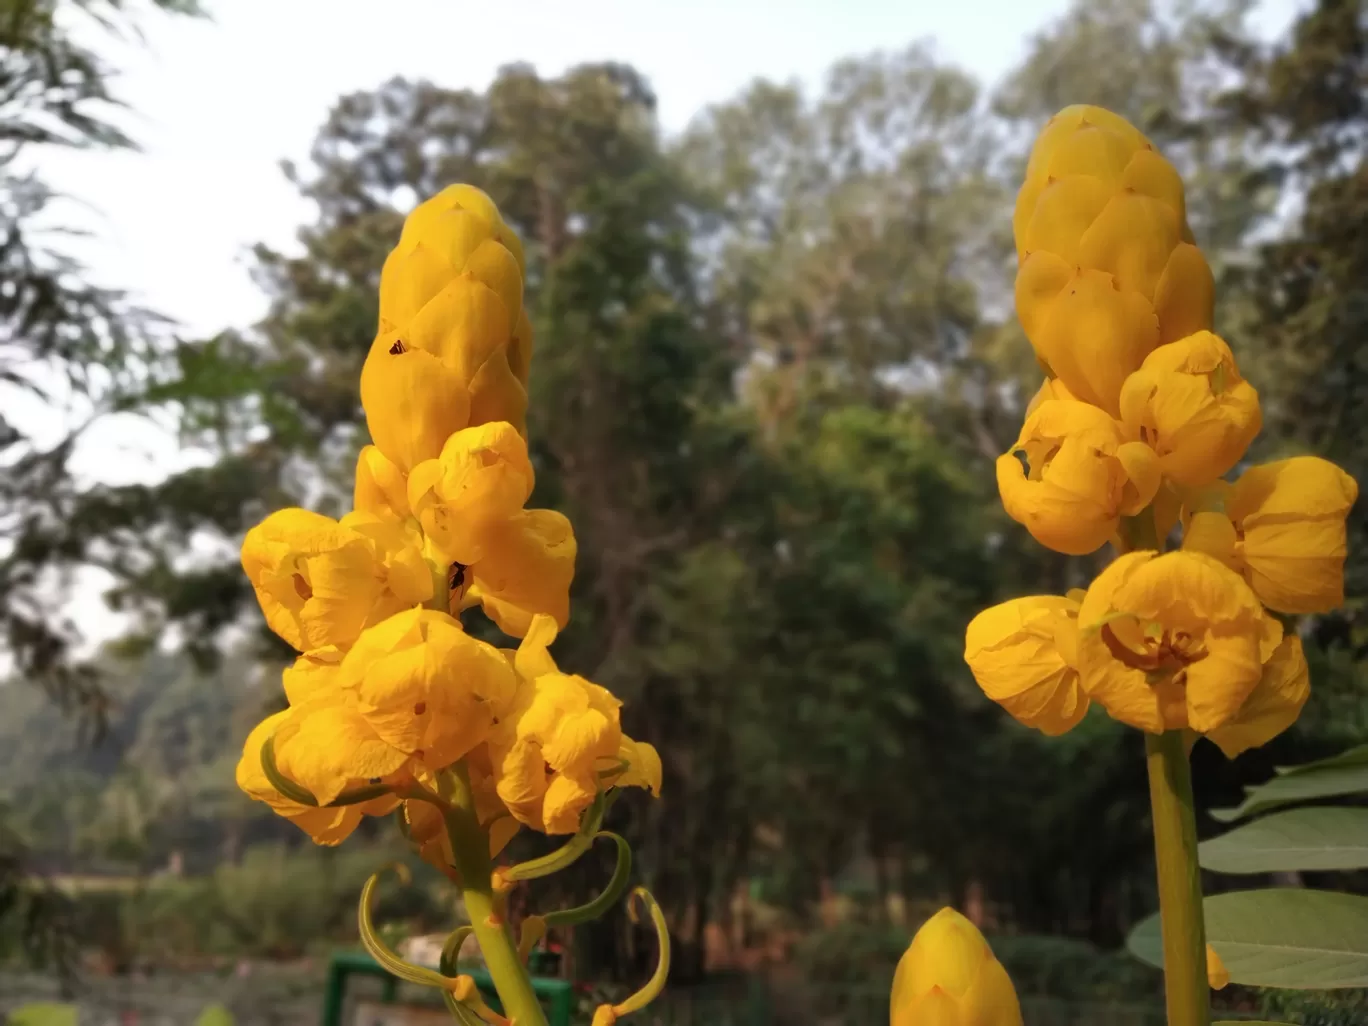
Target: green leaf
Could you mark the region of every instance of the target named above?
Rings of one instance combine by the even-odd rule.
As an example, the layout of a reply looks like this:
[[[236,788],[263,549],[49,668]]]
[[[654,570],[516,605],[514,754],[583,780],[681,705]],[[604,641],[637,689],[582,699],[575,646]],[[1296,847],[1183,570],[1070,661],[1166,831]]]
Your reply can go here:
[[[12,1009],[5,1021],[7,1026],[76,1026],[78,1017],[76,1005],[61,1003],[31,1003]]]
[[[1361,746],[1329,759],[1299,767],[1280,768],[1277,776],[1263,784],[1247,788],[1244,801],[1234,809],[1211,810],[1212,817],[1221,822],[1233,822],[1251,815],[1287,804],[1329,797],[1368,792],[1368,746]]]
[[[1272,988],[1321,989],[1368,987],[1368,897],[1334,892],[1286,888],[1235,892],[1212,896],[1204,901],[1207,938],[1229,972],[1232,983]],[[1159,917],[1155,914],[1136,926],[1126,942],[1130,951],[1144,962],[1163,968]]]
[[[196,1020],[195,1026],[235,1026],[235,1020],[232,1014],[221,1004],[213,1004],[204,1008]]]
[[[1212,1023],[1212,1026],[1295,1026],[1292,1024],[1262,1020],[1223,1020]]]
[[[1313,807],[1285,811],[1259,819],[1199,845],[1199,860],[1203,868],[1217,872],[1236,874],[1284,871],[1318,871],[1368,868],[1368,808]]]

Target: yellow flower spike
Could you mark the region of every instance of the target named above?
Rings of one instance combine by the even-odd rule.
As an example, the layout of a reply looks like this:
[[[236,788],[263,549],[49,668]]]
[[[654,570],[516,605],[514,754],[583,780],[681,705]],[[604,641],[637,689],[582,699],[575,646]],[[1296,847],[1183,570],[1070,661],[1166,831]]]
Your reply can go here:
[[[1160,482],[1156,460],[1145,446],[1124,441],[1119,425],[1097,407],[1076,401],[1050,400],[1041,403],[1027,419],[1015,447],[997,461],[997,478],[1004,509],[1042,544],[1062,553],[1080,555],[1096,551],[1116,534],[1120,516],[1137,513],[1151,502]]]
[[[516,687],[514,675],[499,650],[466,634],[455,620],[443,612],[421,608],[400,613],[364,632],[344,659],[338,671],[338,685],[355,693],[359,717],[387,744],[434,771],[452,764],[485,739],[493,723],[511,705]]]
[[[1206,946],[1206,965],[1208,982],[1210,987],[1215,990],[1221,990],[1230,984],[1230,974],[1220,957],[1209,942]]]
[[[1155,350],[1126,381],[1120,396],[1121,418],[1129,432],[1156,449],[1164,475],[1183,487],[1196,488],[1209,484],[1230,470],[1242,457],[1263,423],[1256,390],[1242,378],[1228,345],[1210,331],[1201,331]]]
[[[636,907],[638,901],[645,907],[650,917],[656,934],[659,950],[657,966],[650,980],[638,991],[623,1001],[613,1005],[601,1005],[595,1010],[591,1026],[613,1026],[619,1018],[644,1009],[661,994],[668,978],[671,956],[669,931],[662,909],[647,889],[639,887],[633,891],[628,905],[629,915],[633,923],[639,922],[639,914]]]
[[[1009,601],[982,611],[970,623],[966,632],[965,659],[983,692],[1022,723],[1050,735],[1064,734],[1081,720],[1090,706],[1077,670],[1078,600],[1062,596],[1033,596]]]
[[[977,927],[954,909],[944,908],[922,925],[898,963],[890,995],[890,1026],[1023,1026],[1020,1005],[1011,980]]]
[[[1285,636],[1264,665],[1259,683],[1244,702],[1236,716],[1221,727],[1207,733],[1208,738],[1220,747],[1227,758],[1232,759],[1248,749],[1264,745],[1295,723],[1310,694],[1309,672],[1300,638],[1293,634]]]
[[[1116,115],[1098,108],[1078,108],[1062,110],[1042,131],[1033,148],[1012,220],[1019,261],[1015,300],[1022,325],[1038,356],[1076,397],[1118,415],[1118,391],[1127,377],[1155,347],[1212,325],[1214,290],[1212,275],[1187,226],[1181,178],[1138,131]]]
[[[386,572],[369,539],[325,516],[298,508],[276,511],[247,533],[241,548],[241,562],[270,628],[301,652],[333,645],[346,646],[357,637],[386,588]]]
[[[478,599],[485,613],[505,634],[522,638],[536,615],[548,615],[563,627],[568,622],[570,613],[569,593],[574,574],[577,544],[569,519],[557,511],[535,509],[522,511],[487,534],[484,540],[484,556],[474,568],[473,596]]]
[[[418,465],[410,475],[408,487],[409,504],[428,537],[447,560],[469,566],[479,563],[485,555],[485,537],[494,527],[518,515],[534,488],[534,476],[525,439],[507,422],[498,422],[460,430],[447,439],[437,458]]]
[[[355,476],[353,505],[355,510],[383,517],[405,520],[410,514],[407,493],[407,483],[403,471],[391,461],[374,445],[367,445],[359,452]]]
[[[1084,690],[1115,719],[1154,734],[1191,727],[1204,735],[1232,720],[1260,682],[1263,665],[1281,639],[1277,621],[1267,621],[1257,598],[1240,577],[1211,557],[1186,550],[1160,555],[1146,550],[1120,556],[1093,581],[1079,609],[1079,664]]]
[[[446,438],[469,423],[471,403],[468,387],[458,371],[445,365],[438,357],[410,344],[398,333],[378,335],[362,367],[360,393],[369,432],[377,448],[405,474],[423,460],[437,457]]]
[[[453,184],[417,206],[408,215],[401,233],[401,245],[418,241],[431,233],[435,221],[439,222],[446,213],[455,210],[462,210],[478,219],[491,229],[491,236],[507,248],[513,254],[521,272],[525,267],[524,253],[519,239],[506,224],[492,199],[477,187],[466,184]]]
[[[1230,488],[1226,498],[1226,511],[1240,540],[1236,553],[1243,574],[1261,600],[1271,609],[1292,614],[1327,612],[1343,604],[1343,565],[1347,553],[1345,519],[1359,496],[1356,480],[1335,465],[1318,457],[1304,456],[1253,467],[1244,473]]]

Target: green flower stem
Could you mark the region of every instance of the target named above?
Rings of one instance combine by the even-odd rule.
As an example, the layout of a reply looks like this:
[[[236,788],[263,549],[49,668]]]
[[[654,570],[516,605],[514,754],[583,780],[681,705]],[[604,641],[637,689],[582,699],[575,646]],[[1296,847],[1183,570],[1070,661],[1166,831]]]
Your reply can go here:
[[[515,943],[496,903],[487,831],[480,826],[466,768],[459,762],[441,776],[441,794],[451,807],[445,817],[456,869],[460,875],[464,904],[490,976],[503,1006],[503,1013],[518,1026],[548,1026],[545,1014],[532,988],[530,978],[518,954]]]
[[[1211,1020],[1200,872],[1198,864],[1194,804],[1188,754],[1182,732],[1174,730],[1158,735],[1146,734],[1146,749],[1151,798],[1161,920],[1168,1026],[1210,1026]]]

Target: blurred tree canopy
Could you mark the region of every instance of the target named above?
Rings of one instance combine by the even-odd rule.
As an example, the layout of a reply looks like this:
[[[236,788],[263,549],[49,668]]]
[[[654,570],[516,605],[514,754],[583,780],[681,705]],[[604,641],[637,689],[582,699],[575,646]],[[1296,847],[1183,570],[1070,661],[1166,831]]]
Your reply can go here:
[[[1006,922],[1113,944],[1153,901],[1141,741],[1098,714],[1062,740],[1022,730],[979,694],[961,661],[964,623],[1001,596],[1084,585],[1089,567],[1045,554],[999,510],[991,462],[1013,439],[1040,374],[1012,317],[1009,212],[1027,144],[1043,120],[1066,103],[1102,103],[1132,118],[1172,155],[1188,179],[1193,226],[1221,276],[1221,321],[1267,399],[1268,453],[1313,445],[1363,477],[1361,325],[1365,308],[1362,4],[1325,0],[1272,49],[1248,33],[1246,3],[1109,0],[1079,5],[1033,40],[1023,64],[991,91],[923,46],[841,62],[816,93],[763,81],[700,116],[679,139],[662,135],[649,83],[623,64],[584,64],[552,79],[513,64],[480,92],[400,79],[340,99],[317,135],[308,166],[285,171],[318,211],[292,255],[257,247],[255,271],[272,304],[263,322],[161,353],[166,369],[142,385],[138,401],[172,404],[186,437],[219,453],[219,462],[146,488],[102,488],[65,499],[35,537],[62,539],[64,547],[27,549],[3,567],[87,559],[111,537],[117,603],[144,613],[144,646],[175,625],[205,666],[221,653],[224,627],[251,623],[272,673],[286,653],[264,633],[235,562],[182,567],[176,549],[200,531],[232,541],[269,509],[296,502],[336,514],[348,508],[347,478],[365,435],[355,382],[375,329],[379,267],[414,201],[460,180],[487,189],[525,240],[535,345],[531,430],[539,502],[570,514],[580,542],[573,618],[557,658],[623,695],[627,730],[657,745],[666,761],[665,797],[614,809],[681,938],[680,976],[701,969],[701,922],[726,917],[737,886],[758,880],[773,903],[802,914],[856,857],[873,866],[880,894],[982,895]],[[149,740],[123,750],[144,772],[80,822],[121,823],[112,810],[169,809],[191,837],[202,809],[231,825],[197,841],[232,855],[244,826],[213,782],[226,773],[262,693],[206,684],[205,711],[141,715]],[[1347,616],[1316,623],[1316,698],[1296,731],[1232,765],[1199,747],[1201,801],[1219,804],[1269,767],[1368,735],[1359,667],[1340,639]],[[61,489],[15,475],[8,484],[48,508]],[[215,681],[247,674],[246,654],[233,650]],[[1353,594],[1363,595],[1364,531],[1360,512]],[[594,939],[622,954],[623,930]],[[166,694],[191,702],[181,676]],[[120,365],[103,348],[86,363]]]

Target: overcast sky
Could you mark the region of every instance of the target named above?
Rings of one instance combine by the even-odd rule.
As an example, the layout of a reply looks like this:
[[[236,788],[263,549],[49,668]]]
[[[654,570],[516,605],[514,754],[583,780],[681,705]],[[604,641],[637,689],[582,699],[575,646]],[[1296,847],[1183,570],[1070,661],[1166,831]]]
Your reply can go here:
[[[547,76],[584,61],[614,58],[643,70],[657,91],[664,128],[676,132],[707,105],[728,99],[756,76],[817,84],[826,68],[842,57],[934,38],[941,56],[991,83],[1021,59],[1031,35],[1066,11],[1066,0],[479,0],[210,0],[212,21],[149,15],[143,19],[143,41],[136,45],[95,37],[96,46],[121,72],[113,86],[132,111],[121,122],[143,147],[140,153],[45,153],[36,162],[50,185],[81,200],[60,209],[64,221],[84,227],[92,236],[71,247],[102,284],[127,289],[148,307],[174,318],[188,337],[249,325],[264,312],[264,301],[246,274],[245,250],[259,240],[290,251],[296,230],[311,215],[278,170],[282,158],[303,162],[316,129],[339,94],[374,87],[394,75],[426,78],[448,87],[484,88],[502,64],[526,60]],[[195,460],[164,433],[129,417],[92,435],[73,461],[78,474],[119,483],[152,479]],[[1268,33],[1283,28],[1301,5],[1297,0],[1263,0],[1256,21]],[[6,414],[28,423],[42,411],[7,395]],[[105,623],[94,597],[81,607]]]

